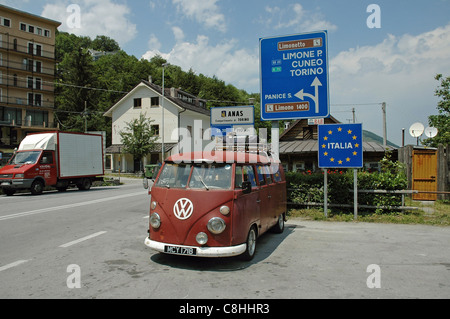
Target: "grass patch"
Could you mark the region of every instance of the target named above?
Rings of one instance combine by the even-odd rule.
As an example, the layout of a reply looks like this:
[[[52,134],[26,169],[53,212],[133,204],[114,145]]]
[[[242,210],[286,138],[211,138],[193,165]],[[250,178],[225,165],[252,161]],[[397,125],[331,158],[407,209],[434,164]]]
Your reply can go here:
[[[374,212],[362,211],[358,211],[358,222],[380,223],[399,224],[418,224],[440,226],[450,226],[450,201],[437,201],[430,205],[424,205],[419,202],[412,202],[408,203],[408,206],[420,207],[418,210],[401,212],[396,211],[379,213]],[[313,208],[315,209],[291,209],[288,213],[288,217],[305,219],[306,220],[344,222],[354,222],[354,217],[353,210],[343,211],[332,209],[328,209],[328,218],[325,218],[323,209]]]

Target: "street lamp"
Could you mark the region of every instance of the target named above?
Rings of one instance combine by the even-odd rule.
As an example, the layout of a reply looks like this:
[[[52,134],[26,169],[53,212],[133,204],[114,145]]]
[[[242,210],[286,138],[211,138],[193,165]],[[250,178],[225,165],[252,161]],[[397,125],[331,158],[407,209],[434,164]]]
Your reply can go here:
[[[165,63],[161,65],[163,69],[162,72],[162,124],[161,122],[162,128],[162,163],[165,159],[165,154],[164,135],[164,121],[165,123],[164,114],[165,111],[164,106],[165,86],[165,67],[169,65],[169,63]]]

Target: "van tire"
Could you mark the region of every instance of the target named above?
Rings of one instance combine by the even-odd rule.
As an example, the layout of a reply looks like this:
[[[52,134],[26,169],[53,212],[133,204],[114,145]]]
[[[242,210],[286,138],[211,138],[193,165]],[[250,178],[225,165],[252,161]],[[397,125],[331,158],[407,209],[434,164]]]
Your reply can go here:
[[[246,250],[241,256],[242,260],[249,261],[253,259],[255,255],[256,249],[257,230],[255,226],[252,226],[249,231],[246,242]]]
[[[44,184],[39,180],[36,180],[32,183],[31,188],[31,194],[34,195],[41,195],[43,192],[44,188]]]
[[[277,222],[272,228],[272,232],[279,234],[283,233],[285,226],[285,221],[284,214],[281,214],[278,218]]]

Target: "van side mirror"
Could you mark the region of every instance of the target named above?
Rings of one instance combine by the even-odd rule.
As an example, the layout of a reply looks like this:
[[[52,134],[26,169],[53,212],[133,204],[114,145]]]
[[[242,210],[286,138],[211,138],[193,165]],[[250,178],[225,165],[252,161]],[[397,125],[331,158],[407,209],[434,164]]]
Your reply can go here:
[[[252,189],[252,185],[250,181],[246,181],[242,183],[242,186],[243,194],[247,194],[251,193]]]

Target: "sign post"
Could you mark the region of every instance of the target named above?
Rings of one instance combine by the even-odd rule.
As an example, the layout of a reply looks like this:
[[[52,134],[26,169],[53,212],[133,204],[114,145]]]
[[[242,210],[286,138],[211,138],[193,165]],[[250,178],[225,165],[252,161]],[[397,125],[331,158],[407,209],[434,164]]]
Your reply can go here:
[[[266,121],[276,121],[281,120],[325,118],[330,116],[328,77],[328,57],[327,30],[318,32],[279,37],[266,38],[260,39],[261,81],[261,120]]]
[[[318,125],[318,147],[319,167],[325,169],[324,183],[327,183],[327,168],[354,168],[354,218],[357,219],[357,168],[363,168],[363,142],[362,137],[363,133],[362,128],[362,124],[330,124],[326,125]],[[324,188],[325,192],[325,210],[327,207],[327,184]],[[327,211],[325,211],[325,215],[327,218]]]

